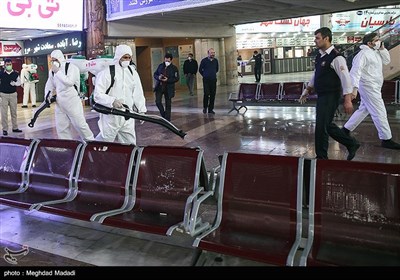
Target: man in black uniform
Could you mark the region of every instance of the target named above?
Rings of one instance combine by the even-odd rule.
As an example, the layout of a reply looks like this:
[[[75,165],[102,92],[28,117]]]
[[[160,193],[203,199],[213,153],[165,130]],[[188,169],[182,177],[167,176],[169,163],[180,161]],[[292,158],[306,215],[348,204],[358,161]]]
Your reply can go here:
[[[315,71],[307,87],[303,92],[299,100],[300,103],[304,103],[311,91],[315,90],[318,96],[316,108],[315,145],[316,158],[321,159],[328,159],[329,136],[340,143],[347,147],[348,153],[347,160],[352,160],[356,152],[360,145],[354,138],[348,135],[333,122],[334,114],[338,107],[342,92],[344,96],[344,109],[347,115],[353,112],[352,97],[353,88],[350,77],[345,58],[341,56],[331,43],[332,39],[332,33],[330,29],[325,26],[315,31],[315,39],[314,41],[319,49],[315,62]]]
[[[193,94],[195,80],[198,69],[198,65],[197,61],[193,58],[193,54],[191,53],[189,53],[187,59],[188,60],[185,60],[183,67],[183,71],[186,78],[186,83],[188,87],[191,96],[195,95]]]
[[[262,58],[261,54],[259,54],[257,50],[255,50],[253,56],[250,60],[249,62],[252,61],[254,61],[255,65],[254,66],[254,70],[255,80],[258,84],[260,82],[261,78],[262,62]]]

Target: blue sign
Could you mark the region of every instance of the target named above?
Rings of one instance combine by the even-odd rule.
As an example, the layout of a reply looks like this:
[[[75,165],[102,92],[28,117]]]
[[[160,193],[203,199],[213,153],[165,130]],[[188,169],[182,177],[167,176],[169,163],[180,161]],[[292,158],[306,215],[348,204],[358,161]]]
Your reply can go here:
[[[186,0],[106,0],[107,12],[106,17],[108,21],[132,17],[163,12],[167,12],[185,9],[202,6],[206,6],[214,3],[224,1],[222,0],[204,0],[200,1]],[[233,0],[224,0],[227,1],[235,1]]]
[[[129,1],[123,1],[123,8],[122,6],[123,11],[136,10],[138,9],[167,4],[186,1],[184,0],[133,0]]]

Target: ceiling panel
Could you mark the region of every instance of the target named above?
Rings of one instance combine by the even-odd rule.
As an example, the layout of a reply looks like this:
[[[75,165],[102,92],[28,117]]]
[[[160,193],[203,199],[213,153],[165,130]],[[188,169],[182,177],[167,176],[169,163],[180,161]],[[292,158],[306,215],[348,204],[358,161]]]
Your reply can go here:
[[[170,22],[189,24],[199,24],[203,23],[221,25],[232,25],[256,22],[306,16],[327,14],[334,12],[346,11],[382,6],[400,4],[399,0],[395,1],[391,0],[332,0],[328,1],[324,0],[239,0],[237,1],[200,7],[141,16],[124,19],[116,20],[117,22],[129,24],[148,22],[155,22],[168,24]]]
[[[236,1],[189,9],[168,12],[117,20],[115,21],[124,24],[133,25],[136,23],[156,22],[160,24],[168,24],[169,22],[189,24],[197,24],[232,25],[255,22],[298,17],[303,16],[320,15],[334,12],[347,11],[375,7],[378,5],[383,6],[400,4],[400,1],[386,0],[332,0],[328,1],[324,0],[239,0]],[[15,30],[9,34],[6,30],[0,28],[0,40],[26,40],[29,38],[45,37],[68,32],[69,31],[54,31],[50,34],[43,30]]]

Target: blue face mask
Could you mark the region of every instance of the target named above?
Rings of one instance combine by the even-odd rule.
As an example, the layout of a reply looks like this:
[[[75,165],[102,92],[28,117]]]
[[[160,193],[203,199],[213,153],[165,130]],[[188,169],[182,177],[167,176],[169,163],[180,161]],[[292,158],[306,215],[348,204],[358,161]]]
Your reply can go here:
[[[7,71],[12,71],[12,65],[7,65],[6,68]]]

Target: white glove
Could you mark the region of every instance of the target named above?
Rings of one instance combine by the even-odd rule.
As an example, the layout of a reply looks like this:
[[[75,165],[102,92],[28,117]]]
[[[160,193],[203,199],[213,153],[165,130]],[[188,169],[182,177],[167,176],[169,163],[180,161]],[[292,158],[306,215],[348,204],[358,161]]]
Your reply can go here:
[[[56,67],[58,66],[53,63],[51,68],[52,72],[57,73],[59,71],[59,67]]]
[[[306,101],[309,94],[309,92],[307,88],[305,89],[304,90],[298,101],[299,101],[300,104],[304,104]]]
[[[354,88],[352,94],[352,99],[351,97],[352,100],[357,98],[358,92],[358,88]]]
[[[115,100],[112,105],[113,105],[114,108],[123,108],[123,100],[117,99],[115,99]]]
[[[11,81],[10,84],[12,86],[16,86],[16,82],[15,81]]]

